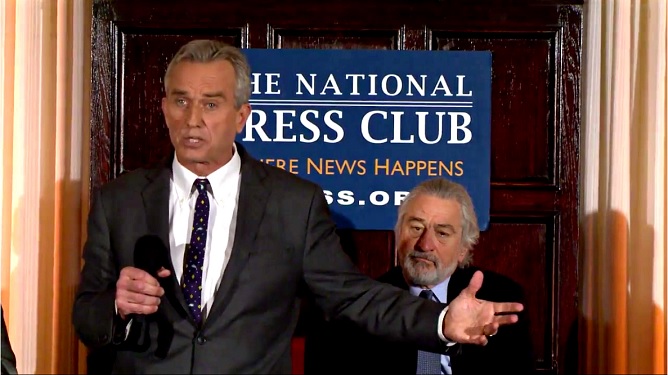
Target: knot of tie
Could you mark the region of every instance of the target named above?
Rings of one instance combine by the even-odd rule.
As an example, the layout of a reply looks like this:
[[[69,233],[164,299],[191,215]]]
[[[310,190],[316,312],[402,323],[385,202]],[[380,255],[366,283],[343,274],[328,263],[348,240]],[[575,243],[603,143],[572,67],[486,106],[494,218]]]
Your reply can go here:
[[[429,289],[425,289],[420,292],[419,297],[424,298],[429,300],[433,300],[434,298],[434,293],[433,291]]]
[[[196,179],[194,183],[194,185],[197,190],[200,194],[206,192],[207,188],[209,185],[210,184],[208,179]]]

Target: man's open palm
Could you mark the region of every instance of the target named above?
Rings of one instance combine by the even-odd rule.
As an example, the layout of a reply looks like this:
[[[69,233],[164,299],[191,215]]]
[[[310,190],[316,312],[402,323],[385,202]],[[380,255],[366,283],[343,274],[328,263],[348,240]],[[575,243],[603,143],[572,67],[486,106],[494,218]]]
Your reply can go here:
[[[460,343],[486,345],[488,336],[492,336],[497,333],[499,326],[518,322],[518,316],[514,314],[523,310],[523,305],[519,303],[507,302],[491,302],[478,299],[474,297],[482,285],[484,274],[480,271],[476,271],[470,281],[468,286],[449,304],[449,309],[443,322],[443,333],[447,339]]]

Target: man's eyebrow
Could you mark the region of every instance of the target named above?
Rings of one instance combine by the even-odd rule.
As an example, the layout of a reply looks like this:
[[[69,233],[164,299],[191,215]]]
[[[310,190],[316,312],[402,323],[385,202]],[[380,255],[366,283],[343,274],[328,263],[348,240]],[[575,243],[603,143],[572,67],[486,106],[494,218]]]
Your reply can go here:
[[[437,224],[436,227],[440,229],[449,229],[456,232],[456,228],[453,225],[449,224]]]
[[[416,221],[421,223],[424,224],[425,220],[421,218],[414,216],[410,216],[406,219],[409,221]]]
[[[225,96],[223,92],[222,91],[218,91],[216,92],[205,93],[204,92],[203,97],[208,98],[225,98]],[[187,96],[187,91],[180,89],[172,89],[170,92],[171,95],[180,96]]]
[[[452,231],[456,232],[456,229],[454,225],[450,224],[436,224],[435,227],[439,229],[448,229]],[[425,220],[419,217],[413,216],[409,216],[408,218],[407,216],[407,221],[411,222],[414,221],[418,222],[424,225],[425,225]]]
[[[221,98],[225,98],[225,96],[223,92],[221,91],[217,91],[219,92],[205,93],[204,92],[203,97],[210,98],[215,98],[219,97]]]
[[[187,95],[187,93],[185,90],[179,89],[174,89],[170,90],[170,95],[183,96]]]

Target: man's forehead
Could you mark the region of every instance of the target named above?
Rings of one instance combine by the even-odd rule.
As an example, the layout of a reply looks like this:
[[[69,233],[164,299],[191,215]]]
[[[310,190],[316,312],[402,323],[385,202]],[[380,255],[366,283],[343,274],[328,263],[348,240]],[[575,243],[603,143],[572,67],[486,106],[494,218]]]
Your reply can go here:
[[[408,202],[405,213],[405,219],[427,222],[432,222],[435,224],[448,225],[460,225],[461,219],[461,206],[455,199],[443,198],[423,194],[418,196]]]
[[[215,87],[221,88],[223,85],[227,90],[228,86],[233,90],[236,85],[235,72],[233,67],[229,61],[223,60],[214,60],[216,61],[204,62],[182,61],[173,66],[166,79],[166,87],[168,91],[175,89],[186,89],[190,87],[209,86],[214,90]]]
[[[413,211],[423,211],[427,212],[431,211],[448,212],[461,212],[461,206],[458,201],[452,198],[444,198],[424,193],[415,196],[414,198],[406,202],[406,212]]]

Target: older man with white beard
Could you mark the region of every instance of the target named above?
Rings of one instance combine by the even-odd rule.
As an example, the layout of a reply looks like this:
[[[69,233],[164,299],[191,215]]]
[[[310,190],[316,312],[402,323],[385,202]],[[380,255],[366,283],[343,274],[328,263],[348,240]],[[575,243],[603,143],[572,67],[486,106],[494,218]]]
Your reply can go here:
[[[479,238],[479,229],[472,201],[465,188],[461,185],[442,178],[435,178],[424,182],[414,188],[400,206],[395,230],[396,244],[399,265],[380,277],[381,281],[409,291],[414,295],[447,304],[463,292],[478,269],[471,266],[473,247]],[[484,346],[462,345],[451,355],[419,351],[415,348],[401,343],[389,342],[366,334],[346,322],[329,322],[314,336],[307,338],[306,371],[316,373],[338,373],[355,370],[361,373],[439,374],[530,373],[534,367],[528,324],[526,313],[522,313],[518,323],[500,328],[496,335],[488,337],[488,344]],[[507,277],[488,271],[481,271],[484,276],[482,286],[476,293],[477,298],[493,301],[506,301],[523,302],[523,294],[520,286]]]

